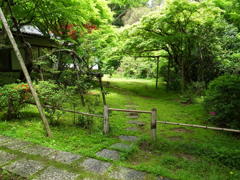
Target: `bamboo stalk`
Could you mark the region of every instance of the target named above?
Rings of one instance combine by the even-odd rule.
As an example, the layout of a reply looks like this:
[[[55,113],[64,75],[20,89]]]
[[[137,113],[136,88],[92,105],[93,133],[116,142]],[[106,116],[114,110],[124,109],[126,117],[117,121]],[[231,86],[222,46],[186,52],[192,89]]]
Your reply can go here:
[[[6,19],[4,15],[1,6],[0,9],[0,18],[3,23],[3,25],[6,31],[10,41],[12,45],[17,58],[21,67],[28,84],[35,101],[36,104],[42,120],[46,133],[47,136],[50,137],[52,136],[51,130],[50,129],[49,124],[44,113],[44,111],[42,107],[35,89],[34,88],[32,84],[31,78],[26,67],[24,60],[21,54],[17,44],[10,29]]]
[[[109,108],[109,111],[115,111],[126,112],[130,112],[143,113],[152,114],[152,112],[150,111],[134,110],[125,109],[121,109]]]
[[[232,129],[223,128],[215,127],[211,127],[199,125],[189,124],[180,123],[170,122],[161,121],[157,121],[157,123],[165,124],[176,125],[182,126],[193,127],[198,128],[209,129],[221,131],[235,132],[240,133],[240,130]]]

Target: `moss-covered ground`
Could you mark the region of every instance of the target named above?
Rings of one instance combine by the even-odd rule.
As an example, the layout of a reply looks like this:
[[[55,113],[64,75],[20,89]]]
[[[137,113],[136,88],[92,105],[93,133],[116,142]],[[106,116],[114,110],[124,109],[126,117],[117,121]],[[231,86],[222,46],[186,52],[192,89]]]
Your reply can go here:
[[[87,156],[94,157],[97,152],[119,141],[117,137],[122,134],[139,136],[141,139],[131,152],[124,152],[120,161],[112,162],[115,164],[134,168],[140,170],[174,179],[192,180],[201,179],[217,180],[226,179],[240,179],[240,144],[239,135],[234,134],[203,129],[190,128],[186,128],[175,126],[158,124],[158,138],[157,142],[152,142],[150,135],[150,115],[140,115],[139,121],[145,122],[145,126],[136,132],[126,130],[127,127],[132,126],[127,123],[130,120],[125,113],[119,112],[112,112],[110,120],[111,132],[109,136],[102,135],[102,119],[98,118],[94,118],[94,125],[91,130],[87,130],[73,124],[74,118],[73,114],[67,113],[62,116],[60,125],[51,128],[53,132],[53,138],[46,138],[36,108],[30,105],[23,110],[21,119],[10,121],[6,121],[2,118],[0,122],[0,134],[23,139],[32,142],[60,150],[82,154]],[[116,108],[126,108],[125,105],[135,105],[141,110],[150,110],[157,107],[158,113],[158,119],[162,121],[167,121],[206,125],[208,123],[206,114],[203,107],[201,98],[196,99],[193,104],[181,104],[181,94],[174,92],[166,92],[163,83],[160,83],[160,87],[157,91],[154,87],[154,80],[111,79],[105,78],[105,87],[108,92],[107,98],[108,106]],[[99,94],[99,90],[93,90],[86,97],[91,100]],[[80,111],[87,111],[81,105],[80,100],[77,96],[74,101],[78,104],[76,109]],[[103,106],[100,104],[92,109],[97,114],[102,114]],[[66,108],[73,109],[70,104],[66,104]],[[78,118],[76,114],[75,120]]]

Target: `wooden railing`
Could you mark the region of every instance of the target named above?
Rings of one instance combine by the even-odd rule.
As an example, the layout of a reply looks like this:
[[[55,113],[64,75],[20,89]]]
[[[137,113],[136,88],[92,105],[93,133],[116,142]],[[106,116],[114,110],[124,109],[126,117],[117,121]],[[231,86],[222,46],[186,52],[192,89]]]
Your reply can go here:
[[[153,140],[156,140],[157,136],[157,130],[156,132],[157,126],[157,109],[155,109],[155,108],[150,111],[136,110],[123,109],[109,108],[108,106],[104,106],[104,126],[103,130],[104,134],[108,134],[110,129],[109,118],[109,112],[113,111],[124,112],[142,113],[147,114],[151,114],[151,132]]]

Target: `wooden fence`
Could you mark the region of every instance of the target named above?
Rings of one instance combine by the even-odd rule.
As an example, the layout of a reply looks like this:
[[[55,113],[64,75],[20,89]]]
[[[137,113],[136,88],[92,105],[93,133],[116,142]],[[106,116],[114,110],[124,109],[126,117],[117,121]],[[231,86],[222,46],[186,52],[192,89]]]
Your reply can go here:
[[[104,134],[108,134],[110,129],[109,116],[109,112],[113,111],[124,112],[140,113],[147,114],[151,114],[151,132],[153,140],[156,140],[157,136],[157,109],[155,109],[155,108],[150,111],[136,110],[123,109],[109,108],[108,106],[104,106]]]
[[[104,134],[108,134],[109,132],[110,125],[109,124],[109,113],[110,111],[129,112],[140,113],[151,114],[151,135],[153,140],[155,141],[157,138],[157,125],[158,123],[163,124],[176,125],[190,127],[207,129],[231,132],[240,133],[240,130],[224,128],[214,127],[204,126],[200,125],[188,124],[171,122],[163,121],[158,121],[157,118],[157,109],[155,109],[155,108],[150,111],[136,110],[122,109],[108,108],[108,106],[104,106]]]
[[[109,118],[111,110],[112,111],[125,112],[136,113],[151,114],[151,127],[150,125],[151,131],[151,135],[153,140],[155,141],[157,138],[157,124],[163,124],[174,125],[190,127],[197,128],[208,129],[220,131],[224,131],[231,132],[240,133],[240,130],[224,128],[214,127],[205,126],[201,125],[189,124],[172,122],[162,121],[158,121],[157,118],[157,109],[153,108],[151,111],[137,110],[124,109],[110,108],[106,105],[104,107],[103,115],[92,114],[84,112],[80,112],[71,110],[67,110],[62,108],[56,108],[48,105],[44,105],[45,108],[54,108],[61,111],[67,112],[84,115],[86,116],[90,116],[94,117],[103,118],[103,132],[104,134],[108,134],[110,130],[110,118]]]

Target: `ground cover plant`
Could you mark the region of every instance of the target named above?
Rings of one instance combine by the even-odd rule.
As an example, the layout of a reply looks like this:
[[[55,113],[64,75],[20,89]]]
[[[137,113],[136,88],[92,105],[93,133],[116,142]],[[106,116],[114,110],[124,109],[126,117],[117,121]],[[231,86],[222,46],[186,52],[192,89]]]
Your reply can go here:
[[[60,119],[60,124],[51,128],[54,135],[53,139],[45,138],[37,112],[34,106],[29,105],[23,111],[24,117],[9,122],[3,121],[0,122],[1,134],[14,137],[20,138],[46,146],[58,149],[82,154],[87,156],[94,157],[96,152],[113,144],[119,141],[116,137],[123,134],[136,135],[141,137],[138,146],[135,147],[133,151],[122,153],[122,160],[113,162],[114,163],[164,176],[176,179],[220,179],[223,177],[226,179],[238,179],[240,174],[239,169],[239,137],[232,134],[201,129],[184,128],[173,126],[163,125],[159,125],[158,130],[158,139],[156,144],[152,142],[150,136],[150,117],[147,115],[141,115],[139,119],[147,124],[138,132],[134,132],[126,131],[128,119],[124,113],[113,112],[110,119],[111,127],[111,134],[107,136],[102,135],[102,120],[97,118],[93,118],[93,124],[90,131],[81,125],[74,125],[74,115],[66,113]],[[163,81],[159,90],[154,89],[154,80],[113,79],[106,79],[105,83],[107,90],[111,93],[107,96],[107,100],[110,107],[121,108],[126,108],[125,105],[133,104],[139,106],[139,109],[145,110],[149,110],[153,107],[158,108],[158,116],[159,120],[197,124],[207,124],[211,125],[211,123],[206,121],[208,114],[206,114],[202,105],[202,99],[196,99],[195,103],[186,105],[181,102],[181,95],[174,92],[166,93]],[[100,92],[93,90],[87,95],[86,99],[94,97]],[[98,114],[102,113],[102,104],[95,107],[94,113]],[[87,107],[82,107],[80,102],[75,108],[80,111],[87,111]],[[71,104],[67,104],[63,105],[67,108],[71,108]],[[75,101],[80,101],[80,97],[76,96]]]
[[[103,134],[103,111],[104,105],[114,108],[148,110],[157,109],[158,120],[207,126],[218,126],[224,128],[240,128],[239,110],[240,106],[240,57],[239,4],[238,0],[208,0],[204,1],[176,0],[93,0],[86,1],[82,0],[57,1],[45,0],[4,0],[0,4],[7,21],[16,39],[37,93],[53,133],[53,138],[46,138],[40,118],[30,91],[31,83],[26,84],[21,68],[17,68],[16,60],[4,28],[0,22],[0,134],[22,139],[56,149],[75,153],[105,161],[109,161],[118,166],[123,166],[172,179],[186,180],[209,179],[213,180],[224,179],[240,179],[240,165],[239,134],[213,130],[157,124],[157,141],[152,141],[150,127],[151,117],[147,114],[126,113],[110,111],[110,134]],[[96,156],[96,153],[106,148],[116,150],[112,145],[120,142],[121,135],[137,136],[139,140],[124,151],[118,150],[120,154],[120,160],[113,161]],[[0,171],[0,178],[10,178],[6,171]],[[48,42],[45,49],[45,42],[37,42],[37,37]],[[83,112],[96,115],[95,118],[78,112]],[[29,28],[35,31],[30,33],[22,31]],[[133,124],[133,118],[138,119]]]

